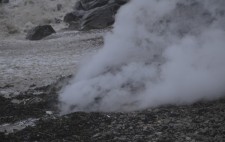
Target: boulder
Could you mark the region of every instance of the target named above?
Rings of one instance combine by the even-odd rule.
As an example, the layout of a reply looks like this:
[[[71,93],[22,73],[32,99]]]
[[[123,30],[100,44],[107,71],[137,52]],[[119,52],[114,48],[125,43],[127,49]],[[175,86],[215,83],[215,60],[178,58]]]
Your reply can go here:
[[[109,1],[110,0],[80,0],[80,2],[83,8],[83,10],[87,10],[85,11],[89,10],[99,7],[106,5]]]
[[[58,4],[56,5],[57,11],[61,11],[63,7],[62,4]]]
[[[97,8],[94,9],[89,11],[83,16],[81,24],[81,29],[83,30],[98,29],[105,28],[113,24],[115,19],[115,15],[120,6],[121,5],[115,4],[107,4],[107,5]]]
[[[77,11],[79,10],[68,13],[65,15],[63,20],[64,22],[69,24],[69,29],[72,30],[79,30],[80,28],[80,26],[81,20],[85,12],[81,10]]]
[[[28,31],[28,33],[26,37],[26,39],[31,40],[38,40],[43,39],[43,38],[48,36],[54,33],[55,33],[55,31],[52,27],[51,25],[41,25],[43,26],[38,26]]]
[[[131,0],[110,0],[112,1],[116,1],[114,2],[120,5],[123,5],[129,2]]]
[[[79,10],[75,11],[74,11],[66,14],[64,17],[63,21],[66,23],[76,22],[76,21],[80,20],[83,16],[85,12],[80,10],[78,11]]]
[[[78,1],[75,3],[74,10],[84,10],[83,6],[82,5],[81,1]]]
[[[81,0],[77,1],[74,7],[74,11],[66,14],[63,21],[69,24],[69,29],[81,30],[98,29],[105,28],[113,24],[115,19],[115,15],[120,7],[130,1],[131,0]]]

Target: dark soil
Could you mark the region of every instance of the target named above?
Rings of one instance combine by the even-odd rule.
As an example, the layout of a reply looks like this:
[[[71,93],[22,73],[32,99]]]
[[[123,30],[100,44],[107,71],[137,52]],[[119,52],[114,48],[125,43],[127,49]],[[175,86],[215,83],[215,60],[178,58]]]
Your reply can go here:
[[[8,134],[1,132],[0,135],[0,141],[5,142],[34,142],[32,141],[41,142],[122,142],[145,142],[149,141],[156,142],[185,142],[183,141],[195,142],[199,141],[206,142],[225,142],[225,99],[221,99],[216,101],[206,102],[199,102],[193,105],[179,106],[165,106],[136,112],[118,113],[90,112],[78,112],[67,115],[61,116],[58,115],[57,106],[57,92],[61,87],[59,82],[65,82],[67,78],[62,78],[56,83],[50,86],[46,86],[41,88],[32,88],[26,92],[14,98],[8,99],[0,97],[0,124],[11,123],[30,118],[39,118],[34,127],[30,126],[20,131]],[[27,100],[22,103],[16,104],[11,102],[12,99],[23,100]],[[43,93],[36,95],[32,95],[35,91],[39,91]],[[46,114],[46,111],[52,111],[53,115]],[[42,101],[37,101],[38,99]]]

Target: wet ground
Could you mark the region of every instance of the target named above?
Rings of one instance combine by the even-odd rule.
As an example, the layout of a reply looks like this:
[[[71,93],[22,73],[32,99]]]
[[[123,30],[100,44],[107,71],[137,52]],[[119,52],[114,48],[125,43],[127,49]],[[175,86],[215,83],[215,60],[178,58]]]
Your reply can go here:
[[[154,142],[184,142],[182,141],[195,142],[199,141],[206,142],[225,142],[225,97],[219,100],[208,102],[199,102],[192,105],[178,106],[163,106],[146,110],[134,112],[119,112],[115,113],[95,112],[77,112],[63,116],[59,115],[58,102],[58,96],[59,90],[69,82],[74,72],[84,56],[93,54],[102,46],[103,42],[102,36],[106,31],[98,32],[85,33],[67,32],[54,35],[42,41],[34,42],[19,40],[9,41],[5,40],[0,42],[0,132],[0,141],[7,142],[34,142],[32,141],[41,142],[114,142],[144,142],[149,141]]]

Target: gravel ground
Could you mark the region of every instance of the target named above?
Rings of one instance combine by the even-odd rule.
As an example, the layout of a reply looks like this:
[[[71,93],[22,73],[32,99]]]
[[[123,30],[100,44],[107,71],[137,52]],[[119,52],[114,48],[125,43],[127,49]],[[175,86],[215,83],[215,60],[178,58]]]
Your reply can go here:
[[[16,116],[17,120],[15,122],[21,119],[23,120],[31,117],[34,118],[38,118],[34,126],[29,126],[22,130],[7,134],[3,132],[0,135],[1,140],[6,141],[20,141],[29,142],[33,141],[48,142],[58,142],[62,141],[67,142],[75,142],[73,141],[83,142],[145,142],[149,141],[154,142],[181,142],[185,141],[190,142],[225,142],[225,99],[209,102],[201,102],[187,106],[164,106],[141,111],[124,113],[120,112],[115,113],[89,112],[77,112],[67,115],[61,116],[57,115],[57,109],[53,109],[54,100],[52,96],[47,97],[45,96],[45,101],[31,104],[14,106],[14,111],[10,113],[10,111],[5,114],[4,118],[1,118],[1,120],[10,116]],[[46,112],[51,109],[52,114]],[[53,93],[49,93],[54,96]],[[10,117],[14,119],[16,117]],[[13,110],[9,108],[8,110]]]
[[[71,32],[65,32],[54,35],[45,40],[32,42],[21,40],[8,40],[0,41],[0,136],[0,141],[7,142],[34,142],[32,141],[41,142],[96,142],[145,142],[149,141],[154,142],[195,142],[199,141],[206,142],[225,142],[225,98],[219,100],[208,102],[199,102],[192,105],[178,106],[163,106],[146,110],[134,112],[110,112],[106,113],[100,112],[76,112],[71,114],[60,116],[58,109],[58,92],[71,78],[81,60],[86,55],[94,54],[103,45],[102,35],[105,35],[105,30],[96,32],[85,32],[81,33]]]
[[[101,31],[79,32],[62,32],[51,36],[44,40],[38,41],[31,41],[11,39],[7,40],[0,40],[0,87],[1,91],[0,94],[6,94],[18,92],[23,92],[29,89],[30,85],[35,85],[38,87],[49,85],[61,77],[70,75],[74,73],[78,64],[83,57],[93,53],[102,46],[103,42],[103,36],[106,32],[106,29]]]

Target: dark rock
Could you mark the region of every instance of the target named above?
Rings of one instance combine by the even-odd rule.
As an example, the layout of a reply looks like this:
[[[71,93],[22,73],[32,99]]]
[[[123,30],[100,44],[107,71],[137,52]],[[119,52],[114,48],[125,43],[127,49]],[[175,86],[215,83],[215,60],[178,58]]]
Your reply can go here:
[[[85,11],[90,10],[98,7],[105,6],[107,4],[116,4],[123,5],[130,1],[131,0],[81,0],[77,2],[75,6],[75,9],[79,10],[83,9],[81,10],[87,10]]]
[[[129,2],[131,0],[110,0],[109,3],[116,3],[120,5],[123,5]]]
[[[62,4],[57,4],[57,6],[56,6],[58,11],[62,10]]]
[[[38,26],[28,31],[28,33],[26,37],[26,39],[31,40],[39,40],[54,33],[55,33],[55,31],[52,27],[51,25],[44,25],[42,26]]]
[[[73,12],[68,13],[64,16],[64,20],[63,21],[67,23],[75,22],[79,20],[83,17],[84,13],[84,11],[75,11]]]
[[[71,22],[68,27],[67,29],[70,30],[80,30],[80,22]]]
[[[110,0],[80,0],[80,2],[84,10],[89,10],[99,7],[106,5],[109,1]]]
[[[100,29],[105,28],[112,25],[114,23],[115,19],[115,15],[120,7],[130,1],[131,0],[81,0],[77,1],[74,7],[75,11],[71,12],[66,14],[63,21],[69,24],[69,29],[84,30],[96,29]]]
[[[115,15],[120,6],[121,5],[115,4],[108,4],[108,5],[98,8],[96,8],[86,13],[82,19],[81,28],[82,30],[97,29],[105,28],[113,24],[115,19]]]
[[[81,1],[78,1],[75,3],[74,10],[84,10],[83,5],[82,7]]]
[[[117,3],[121,5],[123,5],[129,2],[131,0],[116,0]]]
[[[71,12],[66,14],[63,21],[69,24],[69,29],[76,30],[81,30],[100,29],[105,28],[112,25],[114,23],[115,19],[115,15],[120,7],[130,1],[131,0],[81,0],[77,1],[74,7],[75,11]]]
[[[80,4],[77,5],[81,4],[80,5],[82,8],[82,10],[86,10],[88,4],[94,1],[95,0],[80,0],[76,2]]]
[[[66,14],[63,21],[64,21],[64,22],[69,24],[69,29],[72,30],[79,30],[80,28],[80,26],[81,20],[85,12],[80,10],[81,11],[77,11],[71,12]]]
[[[56,18],[54,19],[55,23],[57,23],[58,24],[62,22],[62,20],[58,18]]]
[[[67,13],[64,17],[63,21],[67,23],[74,22],[72,21],[77,21],[79,19],[75,14],[74,16],[73,12],[69,12],[71,13]]]

